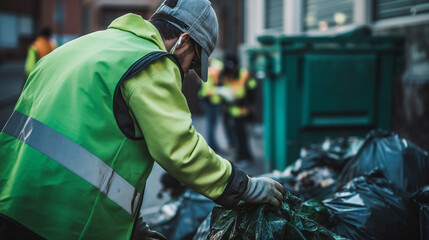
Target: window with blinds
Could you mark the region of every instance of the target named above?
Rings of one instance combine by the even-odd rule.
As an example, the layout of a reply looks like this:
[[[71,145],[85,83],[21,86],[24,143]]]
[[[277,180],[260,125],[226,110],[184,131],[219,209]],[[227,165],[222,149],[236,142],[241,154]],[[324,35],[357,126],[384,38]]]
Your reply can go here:
[[[265,28],[268,29],[283,31],[283,1],[285,0],[265,0],[265,15],[264,13],[265,19]]]
[[[354,0],[304,0],[304,24],[305,30],[325,30],[333,27],[345,25],[353,23],[353,4]]]
[[[374,19],[377,20],[389,19],[390,18],[406,16],[413,16],[424,13],[429,13],[429,0],[374,0]]]

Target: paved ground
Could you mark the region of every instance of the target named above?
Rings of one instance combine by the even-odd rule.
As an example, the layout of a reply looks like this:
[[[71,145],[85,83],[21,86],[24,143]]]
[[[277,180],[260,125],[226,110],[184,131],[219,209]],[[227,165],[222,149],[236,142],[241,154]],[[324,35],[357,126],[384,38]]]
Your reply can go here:
[[[18,98],[25,79],[24,68],[24,61],[15,61],[13,62],[4,63],[0,65],[0,128],[4,128],[3,127],[11,113]],[[142,212],[146,214],[150,214],[158,210],[160,206],[169,200],[167,194],[164,194],[164,198],[160,199],[157,198],[157,194],[161,189],[160,178],[164,172],[164,171],[159,165],[155,164],[154,168],[147,182],[145,196],[142,208]],[[264,170],[263,163],[263,131],[261,125],[254,125],[248,128],[250,144],[250,148],[254,158],[254,164],[242,169],[252,176],[262,174]],[[194,116],[193,123],[196,129],[204,136],[206,135],[205,130],[206,120],[201,116]],[[219,123],[216,134],[221,148],[226,148],[226,139],[224,130],[221,124],[222,121],[218,121]],[[232,159],[233,154],[231,153],[227,154],[223,152],[222,156],[227,159]]]

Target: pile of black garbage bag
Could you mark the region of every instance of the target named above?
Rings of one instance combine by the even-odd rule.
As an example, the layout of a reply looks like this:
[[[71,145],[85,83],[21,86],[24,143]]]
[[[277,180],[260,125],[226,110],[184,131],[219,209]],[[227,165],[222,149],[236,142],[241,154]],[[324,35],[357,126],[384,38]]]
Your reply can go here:
[[[353,239],[366,239],[370,240],[383,239],[419,239],[419,226],[417,209],[410,194],[405,191],[386,179],[381,171],[377,170],[366,175],[355,178],[350,181],[340,190],[334,194],[332,198],[326,199],[320,202],[315,199],[310,200],[304,203],[301,209],[301,213],[307,213],[309,218],[313,219],[330,230],[341,236]]]
[[[178,240],[188,240],[193,238],[198,228],[210,213],[215,205],[215,203],[209,199],[198,193],[188,189],[182,195],[177,198],[174,198],[162,206],[157,214],[149,219],[148,224],[151,229],[163,234],[167,239]]]
[[[184,185],[167,173],[164,173],[161,177],[162,188],[158,194],[158,198],[162,198],[167,194],[170,200],[161,206],[158,212],[146,219],[144,219],[151,229],[163,234],[167,239],[182,240],[188,240],[192,238],[201,224],[211,212],[215,204],[214,202],[200,194],[185,187]]]
[[[422,187],[429,184],[429,162],[428,153],[424,151],[412,142],[400,137],[395,133],[388,131],[372,131],[367,137],[361,149],[353,159],[349,161],[342,171],[337,185],[341,187],[354,178],[369,172],[376,168],[380,169],[385,174],[386,178],[394,183],[399,187],[413,193]]]
[[[429,203],[429,154],[410,141],[405,139],[390,131],[372,131],[367,136],[363,144],[356,155],[347,161],[336,180],[336,190],[332,195],[322,198],[316,196],[304,202],[301,207],[301,212],[338,235],[351,239],[429,239],[428,211]]]
[[[175,218],[177,222],[194,222],[188,226],[187,235],[176,236],[169,239],[337,239],[429,239],[429,154],[411,142],[390,131],[373,130],[364,139],[353,137],[344,137],[332,139],[302,148],[300,159],[283,171],[275,171],[262,175],[279,181],[290,193],[285,199],[281,209],[274,210],[264,205],[254,205],[243,203],[231,210],[212,205],[206,208],[198,218],[183,213],[185,208],[195,207],[199,204],[206,204],[211,201],[205,198],[206,202],[180,203],[181,207]],[[183,230],[186,226],[171,224],[172,228]],[[158,228],[163,235],[169,235]]]
[[[287,190],[304,200],[313,198],[322,199],[334,193],[337,188],[337,180],[340,175],[343,168],[357,153],[363,143],[363,139],[355,137],[340,137],[333,139],[328,138],[320,144],[313,144],[302,148],[300,158],[282,172],[276,171],[262,175],[279,181]]]

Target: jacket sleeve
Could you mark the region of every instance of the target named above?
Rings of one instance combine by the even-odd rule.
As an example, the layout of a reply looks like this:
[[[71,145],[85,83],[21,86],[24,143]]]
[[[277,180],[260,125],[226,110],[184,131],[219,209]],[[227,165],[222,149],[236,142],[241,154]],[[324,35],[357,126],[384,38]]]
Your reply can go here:
[[[231,208],[237,204],[240,196],[247,188],[248,178],[245,173],[215,153],[208,145],[204,139],[195,129],[192,124],[191,114],[188,107],[187,102],[181,90],[181,79],[178,67],[170,59],[162,58],[153,63],[135,76],[125,81],[121,87],[124,98],[130,108],[131,113],[136,123],[137,131],[141,131],[153,159],[171,175],[184,184],[227,208]]]

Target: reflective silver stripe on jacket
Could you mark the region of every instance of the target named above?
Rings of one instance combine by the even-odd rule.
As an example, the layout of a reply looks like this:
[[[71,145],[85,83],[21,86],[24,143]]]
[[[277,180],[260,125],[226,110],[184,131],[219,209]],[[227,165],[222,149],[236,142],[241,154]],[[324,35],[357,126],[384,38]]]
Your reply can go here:
[[[111,200],[117,204],[131,215],[135,214],[139,200],[141,194],[137,192],[135,188],[111,168],[96,156],[68,138],[42,123],[30,117],[18,112],[14,112],[3,129],[4,132],[20,140],[56,161],[94,186],[102,192]]]

